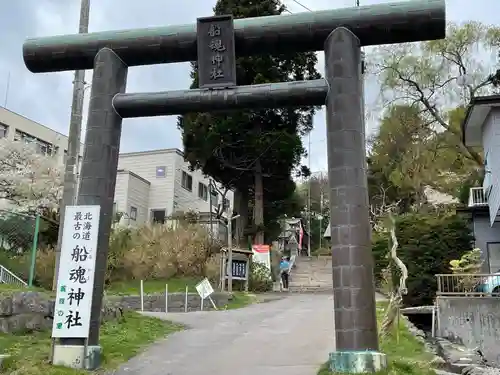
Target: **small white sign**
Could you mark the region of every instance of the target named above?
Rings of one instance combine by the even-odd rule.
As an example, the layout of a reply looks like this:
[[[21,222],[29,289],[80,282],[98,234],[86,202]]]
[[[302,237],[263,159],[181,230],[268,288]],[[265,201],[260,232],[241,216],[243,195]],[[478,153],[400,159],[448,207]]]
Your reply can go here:
[[[94,205],[92,206],[66,206],[59,270],[57,284],[57,293],[55,302],[52,338],[88,338],[93,290],[100,212],[100,206]]]
[[[210,297],[210,295],[214,293],[214,291],[208,279],[206,278],[196,285],[196,289],[200,297],[203,299]]]

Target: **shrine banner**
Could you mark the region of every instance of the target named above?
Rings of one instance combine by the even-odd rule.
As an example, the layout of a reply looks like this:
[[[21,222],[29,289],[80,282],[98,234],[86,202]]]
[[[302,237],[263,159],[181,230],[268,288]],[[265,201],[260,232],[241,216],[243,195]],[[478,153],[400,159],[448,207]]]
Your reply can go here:
[[[271,271],[270,247],[269,245],[252,245],[252,249],[253,255],[252,260],[253,262],[257,262],[263,264]]]

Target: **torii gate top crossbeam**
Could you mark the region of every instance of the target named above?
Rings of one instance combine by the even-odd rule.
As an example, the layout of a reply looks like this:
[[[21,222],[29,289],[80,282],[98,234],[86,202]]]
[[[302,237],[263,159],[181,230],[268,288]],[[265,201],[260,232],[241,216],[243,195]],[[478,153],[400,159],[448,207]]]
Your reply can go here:
[[[330,32],[341,25],[355,32],[363,46],[441,39],[445,37],[445,0],[416,0],[359,7],[273,16],[239,19],[234,21],[236,54],[240,56],[270,53],[303,52],[323,50],[323,45]],[[112,31],[28,39],[23,46],[23,56],[27,68],[34,73],[86,69],[92,69],[95,56],[100,49],[106,47],[113,49],[128,66],[133,66],[190,61],[195,61],[197,57],[197,46],[196,23],[191,24],[131,30]]]

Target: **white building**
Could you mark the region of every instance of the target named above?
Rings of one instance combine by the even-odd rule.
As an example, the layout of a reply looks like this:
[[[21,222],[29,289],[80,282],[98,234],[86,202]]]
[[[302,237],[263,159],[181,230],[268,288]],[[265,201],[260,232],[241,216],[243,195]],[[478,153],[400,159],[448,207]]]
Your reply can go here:
[[[117,181],[115,191],[115,209],[124,214],[121,222],[132,225],[138,225],[153,221],[164,222],[166,218],[177,212],[197,211],[208,223],[210,211],[215,213],[220,204],[232,205],[233,194],[230,190],[224,198],[216,190],[223,191],[215,188],[211,197],[209,193],[210,179],[206,177],[199,171],[190,171],[188,163],[184,161],[183,154],[179,149],[164,149],[160,150],[119,154]],[[64,156],[67,151],[68,137],[36,122],[4,108],[0,106],[0,138],[6,137],[12,140],[24,139],[35,143],[39,152],[57,157],[64,164]],[[82,143],[79,161],[81,166],[83,147]],[[214,206],[210,210],[210,203]]]
[[[216,211],[218,206],[222,204],[226,207],[232,203],[233,195],[231,191],[227,192],[224,204],[222,195],[213,189],[212,197],[210,197],[209,190],[210,180],[198,170],[190,172],[188,163],[184,161],[183,153],[177,149],[165,149],[159,150],[119,154],[118,173],[115,193],[116,211],[125,213],[125,218],[131,225],[143,223],[149,221],[163,221],[176,212],[196,211],[202,214]],[[211,211],[210,202],[214,206]],[[222,191],[219,186],[217,190]]]
[[[467,211],[469,211],[475,240],[475,246],[482,251],[484,272],[497,273],[500,269],[500,136],[500,94],[481,97],[477,97],[472,100],[467,110],[465,119],[462,124],[463,141],[466,145],[483,151],[484,157],[484,179],[482,185],[470,189],[469,199]]]
[[[37,151],[46,155],[53,155],[58,158],[61,163],[65,163],[65,154],[67,153],[68,137],[52,129],[0,106],[0,138],[6,138],[10,140],[23,140],[35,143]],[[83,156],[83,143],[80,150],[79,162]]]

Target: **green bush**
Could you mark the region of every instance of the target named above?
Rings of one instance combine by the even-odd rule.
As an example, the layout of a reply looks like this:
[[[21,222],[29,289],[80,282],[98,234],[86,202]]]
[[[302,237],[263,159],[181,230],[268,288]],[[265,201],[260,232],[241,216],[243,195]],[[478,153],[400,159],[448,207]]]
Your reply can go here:
[[[249,287],[249,291],[254,292],[264,292],[272,290],[273,281],[272,283],[271,273],[268,268],[264,265],[258,262],[251,262],[250,268]]]
[[[441,273],[451,273],[450,266],[450,260],[459,259],[463,254],[471,249],[473,238],[469,227],[466,221],[457,215],[441,215],[407,214],[397,218],[397,228],[396,233],[399,244],[398,255],[408,268],[408,278],[407,282],[408,294],[404,297],[403,301],[406,306],[414,306],[432,304],[436,291],[436,280],[435,275]],[[387,255],[389,247],[388,233],[375,233],[373,237],[372,249],[375,263],[374,272],[376,280],[380,284],[382,280],[382,273],[389,263]]]

